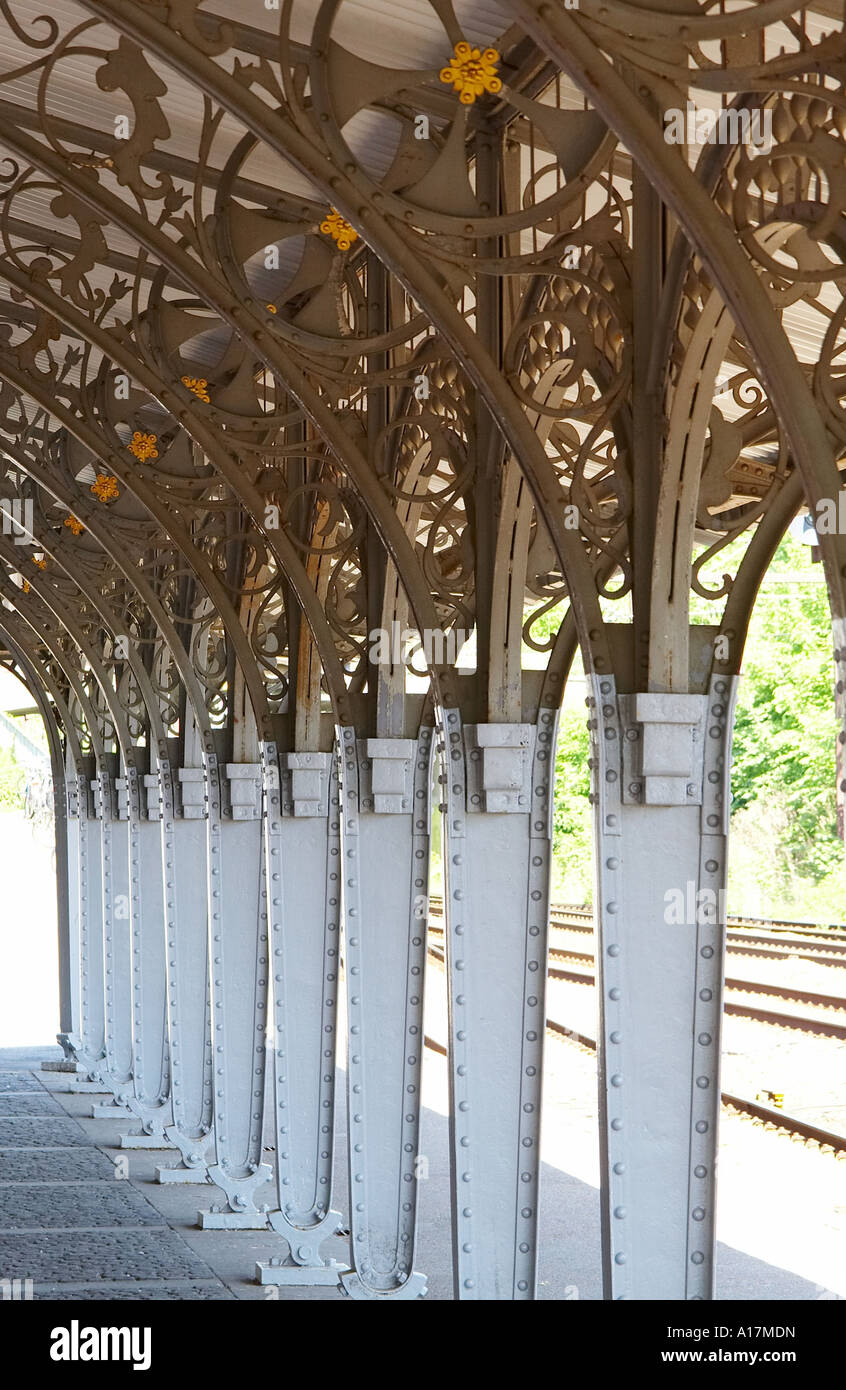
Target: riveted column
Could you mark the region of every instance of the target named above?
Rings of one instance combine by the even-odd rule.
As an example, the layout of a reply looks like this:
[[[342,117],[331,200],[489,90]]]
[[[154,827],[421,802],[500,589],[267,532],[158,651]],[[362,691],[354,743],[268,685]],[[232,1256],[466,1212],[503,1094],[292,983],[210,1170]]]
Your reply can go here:
[[[457,710],[445,710],[441,727],[450,1031],[453,1234],[458,1298],[465,1300],[525,1300],[534,1298],[536,1281],[540,1117],[551,846],[551,799],[556,731],[556,712],[542,709],[537,724],[462,724]]]
[[[125,1100],[132,1089],[132,979],[130,905],[130,821],[127,777],[111,776],[108,769],[104,767],[98,779],[103,841],[102,862],[103,884],[102,894],[103,910],[105,1056],[100,1073],[111,1089],[115,1099],[108,1105],[93,1104],[93,1118],[110,1118],[126,1114]]]
[[[597,990],[600,1007],[600,1127],[603,1173],[603,1251],[607,1297],[657,1299],[711,1298],[713,1282],[714,1221],[723,971],[731,725],[736,682],[728,677],[712,678],[707,695],[650,693],[618,696],[612,678],[594,678],[590,701],[597,840],[598,915]]]
[[[73,1028],[71,992],[72,988],[72,959],[69,895],[69,833],[68,829],[69,801],[67,778],[60,751],[51,761],[57,900],[57,931],[60,1027],[63,1031],[56,1036],[67,1056],[68,1052],[67,1035]],[[58,740],[51,728],[52,718],[44,718],[51,744]]]
[[[342,867],[349,1046],[348,1071],[351,1218],[353,1270],[341,1277],[346,1293],[355,1298],[418,1297],[426,1293],[426,1276],[414,1270],[421,1062],[423,1049],[423,975],[426,949],[425,927],[428,905],[432,731],[423,727],[416,739],[356,739],[353,729],[340,729],[342,792]]]
[[[165,1024],[165,958],[164,897],[161,834],[161,798],[158,775],[139,774],[134,766],[127,770],[127,792],[130,815],[129,833],[132,972],[133,1087],[127,1103],[132,1114],[141,1120],[141,1131],[123,1135],[122,1148],[158,1148],[168,1146],[164,1131],[170,1116],[168,1043]]]
[[[271,1177],[271,1168],[261,1162],[267,1016],[268,924],[264,836],[262,822],[262,769],[260,764],[227,763],[222,776],[215,753],[206,752],[206,768],[209,790],[208,832],[211,1020],[216,1165],[209,1169],[210,1179],[225,1192],[228,1209],[201,1211],[200,1224],[205,1228],[264,1228],[268,1204],[257,1205],[254,1192]]]
[[[79,824],[79,948],[80,970],[80,1031],[78,1039],[72,1039],[77,1058],[87,1074],[88,1081],[71,1083],[71,1088],[100,1085],[100,1067],[105,1051],[103,892],[103,820],[98,778],[92,779],[83,764],[78,770],[80,811]]]
[[[59,862],[64,862],[66,877],[65,899],[67,918],[67,938],[70,1008],[70,1022],[66,1032],[57,1036],[67,1056],[73,1056],[82,1034],[81,1009],[80,877],[81,855],[80,822],[80,786],[77,767],[69,755],[65,761],[65,774],[66,816],[56,816],[56,838],[64,831],[65,837],[65,851]]]
[[[174,1165],[157,1165],[156,1175],[158,1183],[206,1182],[212,1137],[212,1062],[209,1013],[208,951],[208,898],[203,889],[208,880],[208,862],[206,773],[202,767],[179,767],[174,774],[169,761],[160,758],[158,778],[149,778],[150,817],[160,821],[159,859],[164,862],[163,937],[166,947],[167,1007],[172,1115],[166,1130],[167,1139],[180,1150],[181,1161]]]
[[[290,1255],[284,1264],[278,1259],[257,1264],[256,1277],[264,1284],[300,1284],[337,1283],[342,1266],[320,1254],[321,1243],[342,1228],[341,1214],[331,1208],[334,1144],[336,1020],[340,961],[341,881],[337,755],[315,751],[284,754],[281,786],[275,744],[262,745],[267,811],[266,827],[270,923],[272,1015],[274,1058],[273,1100],[276,1134],[277,1209],[269,1212],[269,1224],[289,1241]]]

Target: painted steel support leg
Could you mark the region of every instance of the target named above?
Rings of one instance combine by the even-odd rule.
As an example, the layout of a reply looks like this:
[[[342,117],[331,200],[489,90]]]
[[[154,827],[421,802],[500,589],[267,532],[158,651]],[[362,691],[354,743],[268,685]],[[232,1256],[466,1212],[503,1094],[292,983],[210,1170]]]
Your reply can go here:
[[[537,724],[467,725],[463,731],[457,710],[445,710],[441,727],[449,999],[453,1184],[453,1235],[459,1300],[527,1300],[535,1297],[540,1149],[540,1117],[551,849],[551,812],[556,732],[556,712],[542,709]]]
[[[330,1207],[333,1169],[336,1027],[340,964],[341,874],[337,757],[327,752],[287,753],[281,787],[274,744],[265,744],[262,751],[266,778],[268,891],[270,901],[274,1067],[273,1097],[276,1133],[277,1210],[269,1212],[269,1225],[289,1242],[289,1260],[257,1263],[256,1278],[262,1284],[298,1284],[337,1283],[340,1272],[348,1267],[320,1255],[321,1242],[341,1231],[344,1218]]]
[[[417,739],[368,739],[357,743],[353,729],[339,730],[342,759],[342,861],[345,961],[349,1036],[348,1079],[350,1187],[353,1269],[341,1278],[346,1293],[355,1298],[416,1298],[426,1294],[426,1276],[414,1270],[421,1065],[423,1049],[423,984],[426,946],[425,923],[428,906],[432,730],[422,729]]]
[[[57,938],[59,986],[59,1023],[61,1031],[56,1040],[64,1039],[63,1050],[67,1058],[67,1034],[73,1030],[72,1003],[71,999],[72,985],[73,958],[72,954],[69,898],[68,829],[68,789],[64,762],[56,758],[53,762],[54,861],[56,874]],[[49,724],[45,718],[49,736]]]
[[[165,1130],[171,1114],[169,1094],[169,1053],[165,1025],[165,961],[164,892],[158,778],[153,778],[154,787],[151,799],[148,776],[143,777],[144,788],[137,772],[133,767],[127,773],[127,798],[130,809],[130,893],[132,962],[133,1089],[127,1100],[131,1114],[141,1120],[141,1133],[124,1135],[121,1144],[126,1147],[160,1147],[166,1144]]]
[[[93,1118],[113,1118],[127,1115],[126,1100],[132,1089],[132,975],[130,913],[130,847],[131,829],[126,777],[112,778],[104,768],[98,779],[98,796],[102,830],[104,987],[105,1056],[99,1072],[112,1091],[114,1100],[107,1104],[95,1104],[92,1109]]]
[[[66,903],[68,944],[70,1008],[70,1024],[68,1032],[56,1035],[67,1059],[76,1059],[75,1045],[82,1037],[81,1004],[81,957],[80,924],[81,891],[80,886],[80,785],[77,769],[69,756],[66,762],[65,784],[67,801],[67,812],[64,818],[57,817],[56,829],[57,835],[64,831],[66,842],[65,852],[61,859],[65,866],[66,884],[63,895]]]
[[[725,927],[724,898],[727,853],[730,748],[735,681],[715,677],[706,695],[649,693],[617,697],[613,679],[596,677],[590,697],[597,840],[598,913],[597,990],[600,1006],[600,1133],[603,1169],[603,1249],[607,1297],[618,1299],[706,1299],[712,1297],[717,1132],[720,1104],[719,1062]]]
[[[79,781],[80,799],[78,874],[79,894],[80,1014],[80,1034],[71,1040],[76,1056],[86,1075],[86,1081],[74,1084],[95,1089],[109,1089],[101,1080],[100,1068],[105,1052],[103,880],[103,830],[98,781],[86,778],[84,772]]]
[[[200,1212],[200,1224],[205,1228],[265,1228],[267,1205],[257,1206],[254,1192],[272,1177],[271,1166],[261,1163],[267,1016],[268,924],[264,833],[262,823],[262,770],[260,764],[226,764],[224,784],[214,755],[206,755],[209,790],[209,914],[216,1165],[208,1170],[210,1179],[226,1194],[229,1210]],[[227,793],[228,806],[222,806],[222,792]]]
[[[156,1174],[158,1183],[206,1182],[212,1135],[212,1073],[208,965],[208,898],[201,888],[208,880],[208,849],[205,774],[202,768],[179,767],[174,787],[169,766],[161,764],[161,803],[158,799],[159,778],[148,778],[148,793],[152,807],[154,797],[163,817],[159,856],[163,847],[167,894],[161,901],[166,910],[168,1031],[170,1042],[172,1121],[165,1133],[181,1153],[181,1162],[173,1166],[157,1165]]]

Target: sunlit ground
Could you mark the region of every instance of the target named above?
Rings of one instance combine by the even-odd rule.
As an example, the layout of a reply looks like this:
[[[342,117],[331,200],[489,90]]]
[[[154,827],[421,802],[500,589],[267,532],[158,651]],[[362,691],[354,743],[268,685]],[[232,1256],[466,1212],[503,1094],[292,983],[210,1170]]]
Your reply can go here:
[[[0,812],[0,972],[0,1048],[54,1044],[59,1025],[56,895],[52,828],[34,829],[21,812]]]

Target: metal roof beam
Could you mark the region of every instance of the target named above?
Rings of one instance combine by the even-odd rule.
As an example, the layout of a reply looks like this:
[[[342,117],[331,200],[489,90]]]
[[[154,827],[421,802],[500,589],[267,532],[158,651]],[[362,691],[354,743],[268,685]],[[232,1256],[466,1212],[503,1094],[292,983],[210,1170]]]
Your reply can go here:
[[[72,142],[98,154],[113,157],[123,143],[111,134],[64,118],[51,117],[50,127],[62,140]],[[166,151],[155,149],[141,153],[141,165],[157,171],[167,173],[191,184],[195,184],[198,167],[195,161]],[[236,178],[232,184],[232,191],[238,196],[263,206],[280,206],[284,201],[284,193],[278,189],[243,178]],[[4,122],[43,135],[40,113],[36,110],[5,100],[0,100],[0,138]],[[215,188],[219,186],[224,177],[224,171],[208,165],[203,169],[205,185]],[[295,205],[297,216],[302,217],[302,208],[309,200],[297,195],[296,199],[291,198],[292,209]],[[314,203],[315,217],[322,216],[325,210],[323,203]]]

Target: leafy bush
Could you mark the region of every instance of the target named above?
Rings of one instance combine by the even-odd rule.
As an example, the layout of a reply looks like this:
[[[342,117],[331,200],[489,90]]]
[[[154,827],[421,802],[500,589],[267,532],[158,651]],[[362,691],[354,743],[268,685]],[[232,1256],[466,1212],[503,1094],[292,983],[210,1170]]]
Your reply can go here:
[[[590,774],[588,769],[589,737],[584,711],[566,708],[561,712],[556,763],[555,798],[553,817],[553,898],[570,902],[591,902],[593,894],[593,844],[592,809],[589,802]]]
[[[0,748],[0,811],[22,810],[24,805],[24,791],[26,779],[25,769],[16,761],[13,748]]]
[[[769,841],[762,839],[762,854],[776,860],[785,892],[800,879],[818,883],[840,860],[844,848],[838,836],[835,785],[836,722],[834,714],[830,616],[823,584],[787,583],[764,588],[758,599],[747,643],[735,722],[732,779],[732,813],[744,827],[769,826]],[[777,552],[769,575],[788,577],[810,567],[807,550],[787,537]]]
[[[732,828],[730,841],[729,912],[836,920],[846,918],[844,852],[837,828],[835,748],[837,731],[834,710],[831,626],[825,584],[807,581],[822,577],[822,566],[812,565],[810,551],[788,534],[778,549],[756,604],[746,646],[736,710],[732,776]],[[592,900],[592,837],[589,799],[588,735],[582,710],[566,707],[562,712],[556,763],[553,864],[553,896],[566,901]],[[720,605],[697,599],[692,603],[692,621],[715,622]],[[742,540],[719,554],[719,569],[733,571],[745,544]],[[552,631],[561,613],[547,615]]]

